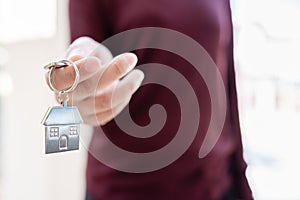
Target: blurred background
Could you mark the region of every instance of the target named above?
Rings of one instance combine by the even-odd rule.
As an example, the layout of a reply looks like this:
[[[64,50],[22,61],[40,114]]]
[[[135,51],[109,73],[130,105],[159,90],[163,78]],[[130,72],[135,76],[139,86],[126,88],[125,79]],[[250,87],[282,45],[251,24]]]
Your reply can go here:
[[[80,147],[80,151],[68,152],[64,154],[44,155],[44,126],[40,122],[48,107],[56,104],[53,94],[45,84],[44,77],[45,72],[42,67],[50,61],[62,59],[69,42],[67,0],[25,0],[0,0],[0,65],[1,69],[0,78],[1,112],[0,153],[1,157],[0,168],[0,200],[7,200],[80,200],[84,199],[85,189],[85,175],[86,155],[85,148]],[[87,136],[90,130],[84,127],[85,131]]]
[[[41,200],[63,200],[67,199],[82,200],[85,192],[85,176],[86,152],[82,146],[79,151],[53,155],[44,155],[43,135],[44,129],[40,122],[48,106],[55,104],[52,92],[45,85],[42,66],[50,61],[62,58],[69,41],[67,0],[25,0],[0,0],[0,153],[0,200],[18,200],[22,199]],[[235,34],[235,54],[239,99],[240,115],[246,159],[249,165],[247,175],[254,193],[255,199],[262,200],[295,200],[300,199],[299,183],[300,179],[300,158],[298,154],[300,150],[299,140],[300,120],[300,22],[300,0],[233,0],[232,5]],[[84,131],[88,137],[91,131],[88,127],[83,127]]]

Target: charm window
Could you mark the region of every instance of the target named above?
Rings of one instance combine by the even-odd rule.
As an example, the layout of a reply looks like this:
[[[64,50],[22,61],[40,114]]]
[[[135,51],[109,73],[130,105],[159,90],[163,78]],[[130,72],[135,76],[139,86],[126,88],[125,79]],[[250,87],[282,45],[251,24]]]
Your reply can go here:
[[[58,137],[59,135],[59,128],[57,127],[51,127],[50,130],[50,137]]]

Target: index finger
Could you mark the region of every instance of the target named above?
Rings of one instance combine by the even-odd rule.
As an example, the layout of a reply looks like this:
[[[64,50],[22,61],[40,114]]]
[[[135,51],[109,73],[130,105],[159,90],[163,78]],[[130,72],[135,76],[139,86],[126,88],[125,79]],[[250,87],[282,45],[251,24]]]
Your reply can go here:
[[[101,64],[101,62],[98,58],[94,57],[89,57],[85,58],[73,56],[70,60],[74,62],[76,65],[78,69],[80,74],[80,78],[79,82],[81,82],[89,78],[95,74],[100,68]],[[68,66],[66,67],[56,68],[53,73],[52,76],[53,83],[55,87],[59,90],[65,90],[69,88],[73,85],[76,76],[76,72],[72,66]],[[49,77],[49,71],[46,75],[46,79],[48,86],[49,84],[49,80],[48,75]]]
[[[116,57],[105,67],[102,70],[99,84],[98,85],[98,89],[102,89],[110,85],[123,77],[134,68],[137,62],[137,58],[135,54],[131,53],[125,53]]]

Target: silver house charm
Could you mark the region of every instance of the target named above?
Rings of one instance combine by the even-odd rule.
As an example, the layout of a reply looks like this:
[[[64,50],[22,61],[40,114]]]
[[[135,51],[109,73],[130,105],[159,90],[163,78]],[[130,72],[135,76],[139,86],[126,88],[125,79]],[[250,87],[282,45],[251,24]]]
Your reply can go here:
[[[64,152],[64,151],[77,150],[79,149],[79,144],[80,124],[82,123],[82,119],[78,110],[76,107],[51,107],[47,113],[42,123],[45,127],[45,151],[48,155],[48,153]]]
[[[80,125],[83,121],[81,117],[78,109],[74,106],[66,106],[69,99],[69,93],[73,92],[77,86],[80,78],[78,69],[76,65],[72,62],[68,60],[63,60],[51,63],[44,67],[44,68],[49,70],[48,76],[50,88],[57,94],[57,100],[63,105],[49,108],[43,119],[41,123],[45,126],[45,154],[54,153],[75,150],[79,150],[79,143]],[[65,67],[69,65],[73,66],[76,73],[76,76],[73,85],[69,88],[65,90],[58,90],[53,83],[53,72],[56,68]]]

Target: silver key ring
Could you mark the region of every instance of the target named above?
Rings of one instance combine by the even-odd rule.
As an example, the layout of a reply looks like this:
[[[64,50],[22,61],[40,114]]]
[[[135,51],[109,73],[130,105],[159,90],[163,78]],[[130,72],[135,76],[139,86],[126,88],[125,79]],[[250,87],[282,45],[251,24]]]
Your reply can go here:
[[[59,60],[61,61],[53,62],[52,62],[48,64],[44,67],[44,69],[48,69],[49,71],[48,75],[49,83],[51,90],[55,92],[57,94],[67,94],[73,91],[77,86],[79,82],[80,76],[79,71],[75,63],[69,60]],[[53,78],[52,78],[54,70],[57,68],[59,68],[69,66],[73,66],[75,73],[75,79],[73,85],[69,88],[65,90],[60,90],[56,88],[53,82]]]

